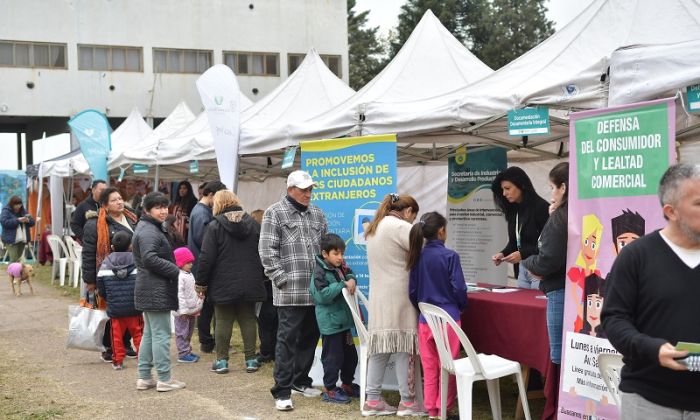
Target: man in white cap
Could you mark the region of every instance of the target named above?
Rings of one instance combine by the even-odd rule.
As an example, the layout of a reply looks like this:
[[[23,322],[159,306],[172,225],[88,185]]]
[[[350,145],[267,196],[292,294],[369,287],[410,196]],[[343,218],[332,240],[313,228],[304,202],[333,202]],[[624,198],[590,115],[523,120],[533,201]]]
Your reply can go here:
[[[287,196],[265,210],[262,222],[259,245],[259,252],[266,276],[272,281],[273,303],[277,308],[279,319],[277,341],[275,352],[274,385],[271,392],[276,401],[276,408],[281,411],[293,410],[291,392],[310,397],[321,396],[321,391],[312,387],[312,381],[309,375],[320,333],[316,321],[314,305],[309,290],[309,284],[315,263],[315,256],[320,253],[320,238],[327,232],[327,221],[322,211],[311,203],[311,196],[315,183],[307,172],[298,170],[289,174],[287,181]]]

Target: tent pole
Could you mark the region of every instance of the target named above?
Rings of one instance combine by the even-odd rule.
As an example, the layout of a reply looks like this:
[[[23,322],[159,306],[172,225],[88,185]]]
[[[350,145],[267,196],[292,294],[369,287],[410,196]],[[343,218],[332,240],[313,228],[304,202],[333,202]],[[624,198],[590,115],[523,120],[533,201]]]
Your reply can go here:
[[[153,192],[154,191],[158,191],[159,187],[159,173],[160,169],[158,164],[157,163],[155,170],[155,179],[154,183],[155,183]]]

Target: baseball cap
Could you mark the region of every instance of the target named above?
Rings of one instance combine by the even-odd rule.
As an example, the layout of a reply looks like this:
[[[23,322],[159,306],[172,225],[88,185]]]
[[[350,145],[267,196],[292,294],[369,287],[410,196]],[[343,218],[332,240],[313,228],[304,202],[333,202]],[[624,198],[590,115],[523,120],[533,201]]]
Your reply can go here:
[[[311,186],[315,186],[317,185],[313,180],[311,176],[305,171],[299,170],[290,173],[287,180],[287,188],[296,187],[301,189],[305,189]]]

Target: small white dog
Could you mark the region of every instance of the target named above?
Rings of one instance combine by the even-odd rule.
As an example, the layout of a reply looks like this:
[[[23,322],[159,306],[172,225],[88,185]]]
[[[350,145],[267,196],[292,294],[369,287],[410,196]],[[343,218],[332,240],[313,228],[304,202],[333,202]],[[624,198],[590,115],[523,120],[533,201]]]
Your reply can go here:
[[[31,279],[34,275],[33,270],[33,266],[28,264],[22,264],[18,262],[9,264],[7,271],[12,288],[13,294],[16,296],[21,296],[21,286],[22,282],[26,282],[29,286],[31,295],[34,295]],[[14,288],[16,284],[18,288]]]

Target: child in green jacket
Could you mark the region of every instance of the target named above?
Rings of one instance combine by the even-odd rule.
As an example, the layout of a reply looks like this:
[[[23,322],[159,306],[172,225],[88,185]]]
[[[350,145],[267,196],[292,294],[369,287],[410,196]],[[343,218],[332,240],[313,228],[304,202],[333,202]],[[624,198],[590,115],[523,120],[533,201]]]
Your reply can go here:
[[[336,234],[325,234],[320,241],[321,255],[316,257],[316,266],[310,283],[310,292],[315,304],[315,312],[322,339],[322,354],[321,359],[324,371],[324,391],[322,395],[323,401],[334,403],[350,403],[350,396],[359,397],[359,386],[353,383],[358,358],[351,331],[353,324],[352,314],[342,295],[342,289],[347,288],[353,295],[356,287],[356,279],[351,269],[344,264],[343,255],[345,248],[345,242]],[[337,386],[339,375],[342,383],[341,387]]]

